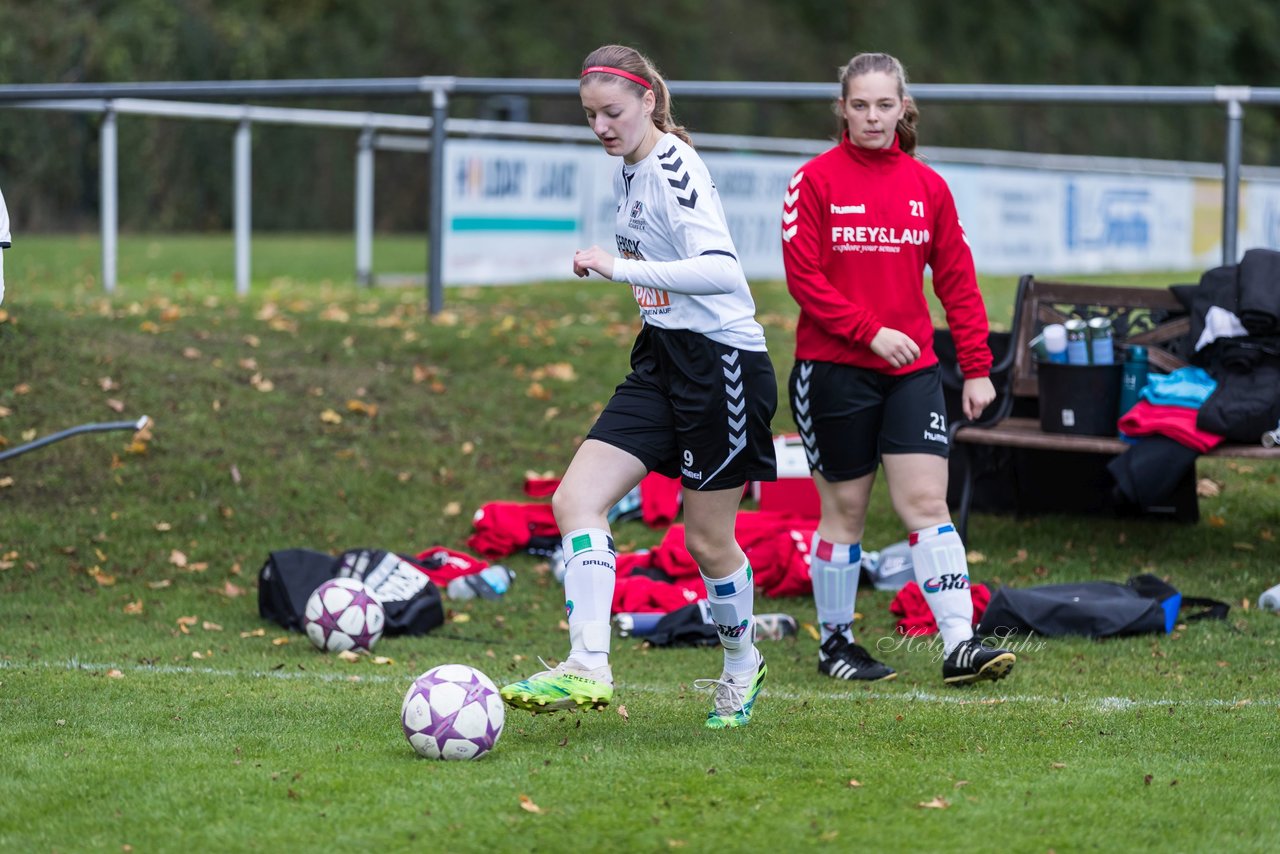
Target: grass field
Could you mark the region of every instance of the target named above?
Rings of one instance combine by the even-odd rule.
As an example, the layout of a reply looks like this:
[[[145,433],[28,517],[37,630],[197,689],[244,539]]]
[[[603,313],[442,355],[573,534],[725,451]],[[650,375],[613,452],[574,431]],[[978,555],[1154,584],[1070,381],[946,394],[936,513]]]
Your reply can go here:
[[[602,282],[448,290],[445,313],[428,318],[421,289],[360,290],[351,284],[351,242],[339,237],[256,237],[252,295],[235,298],[229,237],[124,238],[118,292],[107,300],[97,284],[94,239],[23,238],[5,258],[8,292],[0,322],[0,434],[10,447],[79,423],[152,416],[151,438],[135,443],[127,432],[82,436],[0,463],[0,847],[3,851],[235,851],[355,847],[371,850],[759,849],[1047,851],[1110,850],[1273,851],[1277,832],[1280,617],[1242,606],[1280,578],[1278,466],[1203,460],[1198,471],[1221,491],[1202,500],[1200,525],[1065,516],[973,518],[974,581],[1025,585],[1159,573],[1185,592],[1233,602],[1227,622],[1185,624],[1169,635],[1106,641],[1028,639],[1010,680],[966,689],[943,689],[934,649],[907,645],[882,653],[901,677],[871,689],[846,686],[818,676],[811,634],[764,645],[771,676],[751,727],[716,733],[700,726],[710,701],[690,683],[719,673],[718,651],[656,648],[614,639],[619,712],[509,717],[498,749],[478,763],[419,760],[399,732],[399,703],[414,675],[448,660],[475,665],[502,684],[567,651],[561,590],[542,562],[520,554],[507,561],[518,577],[504,600],[449,603],[449,623],[426,637],[385,637],[376,651],[391,663],[343,663],[257,617],[256,574],[270,550],[300,546],[335,551],[365,545],[411,553],[437,543],[461,549],[475,509],[491,500],[519,500],[526,471],[559,473],[624,370],[636,324],[628,290]],[[755,286],[780,381],[790,369],[794,308],[780,283]],[[865,590],[859,599],[861,641],[894,643],[891,594]],[[379,270],[423,269],[421,241],[381,242]],[[904,536],[879,491],[866,542],[876,548]],[[1014,281],[983,280],[993,323],[1007,325]],[[811,600],[758,598],[756,607],[813,622]],[[632,522],[615,531],[622,549],[655,544],[662,534]],[[1186,273],[1140,277],[1152,285],[1195,279]],[[784,405],[774,427],[793,427]]]

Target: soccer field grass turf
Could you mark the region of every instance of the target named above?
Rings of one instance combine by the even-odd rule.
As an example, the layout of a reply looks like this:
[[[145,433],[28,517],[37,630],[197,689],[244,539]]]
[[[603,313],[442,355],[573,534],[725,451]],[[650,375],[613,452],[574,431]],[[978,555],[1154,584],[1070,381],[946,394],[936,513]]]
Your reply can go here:
[[[751,726],[739,731],[709,732],[700,725],[711,701],[691,681],[719,674],[719,653],[709,649],[651,649],[615,638],[616,703],[606,712],[536,716],[511,711],[496,751],[473,764],[419,760],[399,731],[399,702],[415,675],[445,660],[475,665],[501,685],[566,652],[561,589],[539,560],[513,555],[516,583],[501,601],[448,602],[450,621],[429,636],[384,638],[375,651],[391,663],[344,662],[257,618],[256,571],[273,548],[462,548],[474,509],[491,500],[519,500],[525,471],[558,473],[623,372],[636,320],[628,289],[599,281],[448,291],[444,315],[426,318],[421,290],[359,290],[343,283],[351,264],[340,240],[257,238],[261,273],[248,300],[233,297],[229,239],[126,238],[119,293],[107,301],[95,285],[93,241],[24,239],[5,257],[9,291],[0,336],[0,434],[12,445],[79,423],[151,415],[156,424],[142,454],[125,433],[76,437],[0,464],[0,727],[0,850],[245,850],[321,846],[539,851],[581,846],[647,850],[772,847],[890,850],[1269,850],[1275,838],[1280,680],[1274,675],[1280,617],[1239,606],[1278,580],[1276,466],[1202,460],[1199,474],[1220,485],[1197,526],[1108,518],[975,516],[971,525],[974,581],[1026,585],[1158,573],[1186,592],[1233,602],[1227,622],[1189,623],[1172,634],[1106,641],[1028,639],[1011,679],[964,689],[944,689],[934,648],[897,645],[887,592],[861,594],[859,636],[902,674],[895,682],[860,689],[819,677],[811,634],[762,645],[771,672]],[[755,287],[781,382],[789,369],[794,310],[779,283]],[[866,542],[876,548],[903,537],[879,486]],[[983,279],[992,320],[1007,323],[1012,281]],[[757,598],[757,608],[813,621],[811,600]],[[620,548],[652,546],[662,534],[632,522],[616,530]],[[785,403],[774,426],[791,429]]]

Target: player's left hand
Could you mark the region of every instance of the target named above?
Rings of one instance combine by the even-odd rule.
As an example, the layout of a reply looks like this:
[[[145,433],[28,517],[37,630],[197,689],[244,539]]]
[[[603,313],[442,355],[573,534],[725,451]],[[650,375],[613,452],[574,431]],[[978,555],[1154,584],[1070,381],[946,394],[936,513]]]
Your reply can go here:
[[[970,420],[976,420],[989,405],[994,401],[996,394],[993,384],[989,377],[965,379],[962,390],[962,407],[965,417]]]
[[[573,261],[573,273],[579,277],[587,277],[592,270],[607,279],[612,280],[615,257],[598,246],[593,246],[589,249],[576,251]]]

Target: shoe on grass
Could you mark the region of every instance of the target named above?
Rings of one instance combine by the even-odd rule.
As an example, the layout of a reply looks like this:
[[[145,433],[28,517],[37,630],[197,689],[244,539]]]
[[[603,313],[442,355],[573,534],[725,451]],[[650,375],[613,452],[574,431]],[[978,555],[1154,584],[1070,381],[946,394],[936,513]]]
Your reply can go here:
[[[754,706],[767,672],[763,656],[756,650],[757,663],[755,669],[741,674],[734,674],[725,670],[719,679],[695,679],[694,687],[700,689],[714,689],[714,708],[707,716],[705,726],[712,729],[721,729],[745,726],[750,721]]]
[[[996,681],[1006,676],[1012,669],[1016,661],[1016,656],[1008,650],[985,647],[979,639],[972,638],[958,645],[946,658],[943,664],[943,679],[946,684],[958,685],[987,680]]]
[[[524,680],[504,686],[499,692],[506,703],[515,708],[528,710],[536,713],[573,709],[603,708],[611,702],[613,695],[613,680],[609,664],[596,668],[585,668],[570,659],[552,667],[542,662],[549,669],[536,673]]]
[[[872,657],[864,647],[847,639],[842,632],[835,632],[820,646],[818,669],[824,675],[843,680],[872,682],[892,680],[897,676],[896,671]]]

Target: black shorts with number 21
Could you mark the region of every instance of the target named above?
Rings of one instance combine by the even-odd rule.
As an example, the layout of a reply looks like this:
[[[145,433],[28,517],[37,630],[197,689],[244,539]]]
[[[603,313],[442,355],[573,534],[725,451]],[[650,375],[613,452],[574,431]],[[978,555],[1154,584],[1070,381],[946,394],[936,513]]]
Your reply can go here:
[[[921,453],[947,457],[949,448],[945,403],[938,364],[903,375],[888,375],[873,370],[828,362],[798,361],[793,368],[788,385],[792,411],[809,459],[810,468],[830,482],[852,480],[876,471],[881,455]]]

